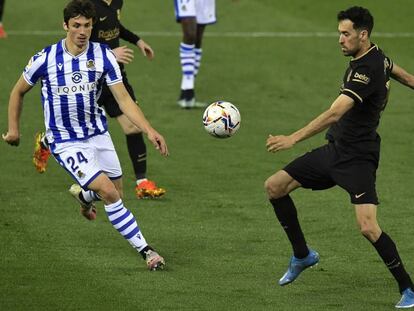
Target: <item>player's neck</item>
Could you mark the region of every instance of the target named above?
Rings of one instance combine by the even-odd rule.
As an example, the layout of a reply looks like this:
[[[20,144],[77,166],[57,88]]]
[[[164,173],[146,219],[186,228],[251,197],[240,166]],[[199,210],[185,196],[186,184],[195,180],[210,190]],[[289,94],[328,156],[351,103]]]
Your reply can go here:
[[[354,58],[358,58],[365,54],[369,49],[370,51],[371,46],[371,42],[369,41],[366,42],[362,45],[360,50],[358,51],[354,57]]]
[[[66,49],[71,55],[76,56],[77,56],[82,53],[87,49],[88,45],[88,44],[83,45],[85,46],[79,46],[74,43],[67,38],[64,41],[65,47]]]

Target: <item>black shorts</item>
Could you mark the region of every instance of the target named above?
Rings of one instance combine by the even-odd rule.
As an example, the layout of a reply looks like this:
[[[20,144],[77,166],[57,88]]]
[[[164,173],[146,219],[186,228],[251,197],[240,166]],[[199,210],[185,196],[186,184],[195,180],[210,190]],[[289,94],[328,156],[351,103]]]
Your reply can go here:
[[[111,92],[108,86],[104,83],[102,88],[102,92],[98,100],[98,104],[105,109],[105,111],[111,118],[115,118],[123,114],[117,102]],[[136,101],[136,98],[132,87],[129,83],[125,71],[121,71],[124,85],[125,85],[126,89],[130,95],[133,100]]]
[[[284,169],[288,174],[303,186],[301,187],[316,190],[322,190],[330,188],[337,185],[346,190],[350,196],[352,204],[379,204],[375,186],[376,180],[376,171],[378,163],[367,158],[345,155],[340,153],[334,143],[328,143],[328,144],[313,150],[296,159],[287,165]]]

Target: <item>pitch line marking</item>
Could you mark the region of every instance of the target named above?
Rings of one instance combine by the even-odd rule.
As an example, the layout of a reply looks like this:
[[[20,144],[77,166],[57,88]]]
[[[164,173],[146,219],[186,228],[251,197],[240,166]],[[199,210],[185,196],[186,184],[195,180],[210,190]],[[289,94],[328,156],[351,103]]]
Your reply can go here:
[[[206,32],[204,36],[210,37],[251,38],[327,38],[338,37],[338,32]],[[33,30],[8,30],[7,33],[11,36],[45,36],[64,35],[63,31]],[[372,38],[413,38],[414,34],[413,32],[372,32]],[[134,31],[142,36],[165,37],[181,37],[183,33],[178,32],[148,31]]]

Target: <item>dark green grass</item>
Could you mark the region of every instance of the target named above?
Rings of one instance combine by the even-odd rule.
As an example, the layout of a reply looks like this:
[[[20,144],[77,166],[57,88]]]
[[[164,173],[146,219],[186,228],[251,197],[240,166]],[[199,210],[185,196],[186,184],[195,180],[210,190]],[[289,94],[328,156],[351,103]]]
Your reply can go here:
[[[179,36],[146,36],[145,40],[155,48],[156,59],[149,63],[136,53],[135,62],[126,69],[143,109],[156,128],[167,137],[171,156],[164,160],[149,146],[148,174],[169,191],[164,199],[153,201],[136,201],[133,192],[133,176],[122,132],[114,120],[110,121],[111,132],[124,169],[125,203],[135,214],[146,237],[167,259],[166,272],[149,273],[144,263],[110,225],[100,204],[98,219],[90,223],[79,216],[76,204],[66,192],[72,181],[52,159],[45,175],[36,174],[31,163],[32,139],[36,130],[43,128],[43,123],[38,85],[26,98],[21,124],[22,140],[18,149],[0,143],[1,176],[0,188],[0,310],[364,310],[391,310],[399,297],[396,285],[372,247],[358,232],[348,195],[337,188],[322,192],[299,190],[293,194],[309,244],[321,253],[321,262],[292,285],[282,289],[276,282],[285,271],[291,251],[284,234],[277,222],[263,190],[263,180],[294,158],[323,142],[323,134],[301,143],[291,150],[273,156],[265,151],[265,140],[268,134],[286,134],[302,126],[329,106],[337,94],[347,61],[340,53],[336,38],[296,38],[206,37],[203,64],[197,83],[199,100],[211,101],[223,99],[236,103],[242,114],[242,126],[238,134],[229,140],[218,140],[208,136],[201,125],[201,110],[183,111],[176,107],[180,77],[177,55]],[[380,130],[383,140],[382,155],[377,184],[381,202],[378,214],[382,226],[396,241],[408,270],[414,274],[414,247],[412,243],[413,160],[412,119],[414,93],[394,83],[389,105],[384,113]],[[218,5],[220,23],[206,29],[212,33],[245,31],[336,32],[336,11],[353,4],[349,1],[277,1],[219,0]],[[5,131],[8,94],[30,56],[45,46],[59,39],[59,35],[31,36],[12,36],[0,42],[0,129]],[[38,9],[40,1],[8,1],[4,21],[9,32],[27,30],[59,30],[62,1],[41,1],[46,9]],[[126,2],[123,16],[126,25],[135,30],[180,32],[172,14],[172,3],[162,0]],[[376,15],[376,30],[380,32],[411,32],[413,4],[407,1],[360,1]],[[377,38],[372,37],[399,64],[414,72],[413,38]]]

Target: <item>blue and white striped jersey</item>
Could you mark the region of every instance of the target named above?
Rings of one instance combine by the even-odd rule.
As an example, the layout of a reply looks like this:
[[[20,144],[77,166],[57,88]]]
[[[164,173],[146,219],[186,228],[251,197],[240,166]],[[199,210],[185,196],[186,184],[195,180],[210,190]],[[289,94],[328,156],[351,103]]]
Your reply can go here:
[[[107,131],[107,123],[104,111],[98,106],[97,101],[100,95],[104,79],[109,86],[122,82],[122,76],[114,54],[106,45],[93,42],[89,42],[88,48],[82,53],[76,56],[71,55],[65,48],[65,38],[56,44],[47,47],[32,57],[22,74],[27,83],[34,85],[40,78],[41,82],[41,96],[45,121],[46,135],[49,142],[57,142],[83,140]]]

